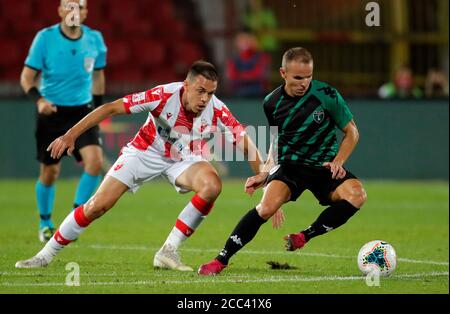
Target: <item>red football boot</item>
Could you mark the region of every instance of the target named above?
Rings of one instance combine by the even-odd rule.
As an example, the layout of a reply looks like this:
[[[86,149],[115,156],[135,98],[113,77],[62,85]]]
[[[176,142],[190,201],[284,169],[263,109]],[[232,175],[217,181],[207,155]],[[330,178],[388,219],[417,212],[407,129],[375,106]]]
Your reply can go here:
[[[307,242],[303,233],[300,233],[296,234],[290,234],[284,237],[284,241],[285,239],[286,241],[285,247],[287,251],[294,251],[298,249],[301,249],[306,243]]]
[[[210,262],[206,264],[201,265],[198,270],[198,274],[207,276],[219,274],[223,269],[227,267],[228,266],[221,263],[221,262],[216,259],[215,259]]]

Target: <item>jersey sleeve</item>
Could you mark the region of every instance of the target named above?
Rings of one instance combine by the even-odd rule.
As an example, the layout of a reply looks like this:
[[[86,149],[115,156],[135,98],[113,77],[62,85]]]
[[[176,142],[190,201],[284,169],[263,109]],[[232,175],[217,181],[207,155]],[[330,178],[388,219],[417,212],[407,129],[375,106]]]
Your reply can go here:
[[[245,134],[245,129],[243,125],[233,116],[231,112],[225,104],[222,104],[218,107],[214,107],[214,114],[217,121],[217,126],[219,130],[223,132],[227,141],[235,144],[241,140]]]
[[[327,109],[338,127],[342,130],[353,118],[353,115],[350,110],[346,102],[338,91],[336,89],[335,97],[328,100],[327,105]]]
[[[31,46],[27,57],[25,61],[25,65],[31,68],[39,71],[43,69],[44,64],[44,60],[45,40],[44,35],[42,31],[41,31],[36,34]]]
[[[275,123],[272,110],[271,110],[266,101],[264,101],[263,106],[264,112],[266,116],[269,126],[275,126]]]
[[[94,70],[100,70],[106,67],[107,61],[107,48],[104,41],[102,34],[99,32],[97,32],[97,48],[99,53],[95,61]]]
[[[163,91],[163,86],[158,86],[154,88],[144,92],[140,92],[128,95],[123,97],[123,101],[125,109],[128,114],[131,114],[143,112],[153,112],[161,103],[165,98],[164,89]]]

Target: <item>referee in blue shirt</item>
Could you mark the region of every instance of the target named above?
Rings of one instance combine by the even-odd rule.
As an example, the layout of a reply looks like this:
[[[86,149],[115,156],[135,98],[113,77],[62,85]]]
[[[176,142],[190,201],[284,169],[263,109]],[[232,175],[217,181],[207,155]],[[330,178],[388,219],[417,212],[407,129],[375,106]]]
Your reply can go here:
[[[36,186],[37,203],[40,214],[39,238],[42,243],[48,241],[54,233],[54,226],[51,219],[55,194],[55,182],[59,175],[61,166],[60,160],[51,158],[50,153],[46,151],[49,144],[56,138],[62,135],[77,122],[96,107],[102,104],[102,100],[105,90],[105,81],[104,72],[107,50],[100,32],[93,30],[86,26],[82,25],[87,16],[87,0],[62,0],[57,10],[63,22],[40,30],[33,41],[21,75],[21,85],[24,91],[36,105],[37,111],[37,120],[35,136],[37,143],[37,158],[40,163],[40,174]],[[94,127],[85,133],[77,140],[74,155],[77,161],[83,161],[84,171],[79,182],[74,201],[74,207],[86,203],[99,183],[103,160],[98,127]],[[73,17],[75,13],[79,16],[79,24]]]

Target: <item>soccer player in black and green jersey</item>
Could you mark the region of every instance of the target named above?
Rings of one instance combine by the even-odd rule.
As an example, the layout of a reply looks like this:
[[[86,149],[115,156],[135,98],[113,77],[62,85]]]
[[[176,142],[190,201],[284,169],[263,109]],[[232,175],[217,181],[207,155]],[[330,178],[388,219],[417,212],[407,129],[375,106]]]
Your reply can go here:
[[[266,186],[261,202],[241,219],[226,242],[225,246],[214,260],[199,267],[198,273],[202,275],[214,275],[220,273],[228,264],[229,259],[245,245],[253,239],[262,224],[274,216],[274,226],[279,226],[285,219],[280,208],[284,203],[296,200],[306,189],[310,190],[322,205],[329,205],[310,226],[299,233],[290,234],[285,237],[287,250],[292,251],[302,248],[309,240],[341,226],[360,209],[366,200],[366,193],[360,181],[343,167],[357,143],[359,138],[359,133],[348,106],[337,90],[323,82],[312,80],[313,72],[313,60],[311,55],[305,48],[298,47],[287,50],[283,56],[280,73],[285,82],[266,97],[264,101],[264,110],[270,125],[279,127],[275,145],[270,146],[276,153],[276,162],[271,154],[261,173],[248,179],[244,188],[250,196],[258,187]],[[339,146],[336,137],[336,127],[345,134]]]

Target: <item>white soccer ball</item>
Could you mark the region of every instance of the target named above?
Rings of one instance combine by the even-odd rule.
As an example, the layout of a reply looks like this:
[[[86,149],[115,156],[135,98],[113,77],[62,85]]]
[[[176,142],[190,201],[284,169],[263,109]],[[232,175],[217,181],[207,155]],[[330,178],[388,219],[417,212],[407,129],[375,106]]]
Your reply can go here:
[[[397,256],[394,248],[388,243],[384,241],[379,240],[375,240],[367,243],[360,249],[358,256],[358,266],[365,276],[366,275],[373,272],[377,272],[382,276],[389,276],[395,269],[397,265]]]

